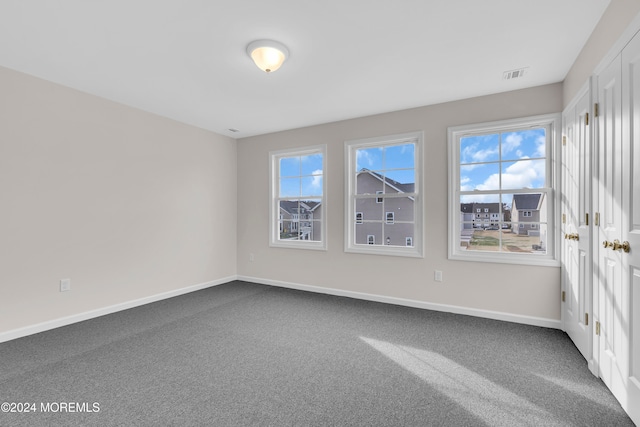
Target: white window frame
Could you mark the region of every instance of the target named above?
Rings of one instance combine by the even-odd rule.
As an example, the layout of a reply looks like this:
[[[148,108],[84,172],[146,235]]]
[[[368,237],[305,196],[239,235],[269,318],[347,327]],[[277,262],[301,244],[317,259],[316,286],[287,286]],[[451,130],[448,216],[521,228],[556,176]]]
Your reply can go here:
[[[345,172],[346,176],[345,183],[345,252],[354,253],[397,256],[423,258],[423,202],[422,185],[423,161],[422,157],[424,136],[423,132],[411,132],[402,134],[345,141]],[[370,198],[372,195],[356,195],[356,153],[357,149],[409,144],[414,144],[414,166],[415,176],[414,193],[411,193],[414,198],[414,235],[412,247],[404,246],[370,245],[367,239],[367,244],[355,244],[355,206],[354,199],[360,197]],[[395,196],[382,194],[382,198]],[[386,214],[382,223],[386,223]]]
[[[271,181],[270,189],[269,244],[271,247],[318,250],[327,250],[327,168],[326,145],[318,145],[301,148],[289,149],[273,151],[269,152],[270,166],[269,170]],[[280,200],[288,200],[295,197],[279,197],[279,182],[280,172],[279,167],[281,158],[310,155],[315,154],[322,154],[322,197],[310,196],[305,198],[312,199],[320,199],[322,212],[320,223],[320,241],[302,240],[280,240],[280,226],[281,222],[280,217],[279,205]],[[292,219],[292,225],[298,222]],[[293,215],[297,217],[298,213]]]
[[[449,215],[448,258],[454,260],[548,266],[559,267],[559,240],[555,237],[559,234],[555,219],[558,215],[560,193],[559,188],[560,166],[559,158],[561,119],[561,114],[547,114],[543,115],[492,122],[451,127],[448,128],[449,188]],[[503,252],[465,251],[460,246],[460,139],[466,136],[522,130],[530,127],[534,128],[543,127],[547,128],[547,144],[545,153],[546,165],[546,187],[541,189],[527,189],[499,190],[505,193],[511,194],[534,193],[544,193],[547,200],[547,251],[546,255],[536,254],[523,254]],[[495,193],[499,191],[487,191],[487,193]],[[482,194],[481,190],[474,194]]]

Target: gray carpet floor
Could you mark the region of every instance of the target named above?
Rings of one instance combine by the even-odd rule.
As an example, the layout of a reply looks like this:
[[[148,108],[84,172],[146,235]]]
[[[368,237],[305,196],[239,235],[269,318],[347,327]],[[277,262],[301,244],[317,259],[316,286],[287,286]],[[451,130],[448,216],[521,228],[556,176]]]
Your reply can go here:
[[[556,330],[271,287],[243,282],[230,283],[0,344],[0,402],[28,404],[32,413],[0,413],[0,426],[439,426],[630,426],[634,425],[604,384],[589,372],[586,363],[565,333]]]

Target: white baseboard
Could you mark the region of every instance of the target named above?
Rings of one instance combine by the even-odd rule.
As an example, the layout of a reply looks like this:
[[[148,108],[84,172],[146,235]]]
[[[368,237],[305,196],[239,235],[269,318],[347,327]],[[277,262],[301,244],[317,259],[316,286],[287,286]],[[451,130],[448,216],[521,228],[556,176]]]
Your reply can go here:
[[[543,327],[555,329],[562,329],[562,324],[560,320],[527,316],[501,312],[434,303],[358,292],[300,284],[260,278],[244,276],[238,276],[237,280],[245,281],[260,284],[339,296],[404,306],[465,315]]]
[[[158,294],[93,310],[41,323],[0,333],[0,343],[42,332],[56,328],[87,320],[120,311],[136,307],[181,295],[226,283],[236,280],[236,275],[224,278]]]
[[[353,298],[358,299],[424,309],[472,316],[556,329],[562,329],[562,322],[558,320],[519,315],[508,313],[485,310],[406,299],[316,286],[245,276],[231,276],[224,278],[158,294],[61,318],[0,333],[0,343],[98,317],[109,314],[196,291],[237,280],[279,287]]]

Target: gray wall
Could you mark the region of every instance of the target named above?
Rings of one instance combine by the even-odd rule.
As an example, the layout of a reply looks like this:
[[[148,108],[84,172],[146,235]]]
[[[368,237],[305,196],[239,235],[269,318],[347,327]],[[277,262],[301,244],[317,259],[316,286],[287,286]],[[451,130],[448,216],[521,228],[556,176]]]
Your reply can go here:
[[[447,256],[447,127],[452,126],[557,112],[562,110],[562,84],[553,84],[540,87],[321,125],[238,140],[238,195],[238,223],[247,225],[238,229],[238,274],[247,277],[406,299],[558,320],[560,316],[560,268],[448,261]],[[344,184],[345,178],[344,141],[424,130],[425,140],[422,163],[424,167],[423,182],[425,204],[424,237],[426,244],[423,259],[344,253]],[[327,203],[324,210],[328,223],[328,248],[327,252],[268,247],[269,226],[267,215],[255,215],[269,210],[268,181],[269,150],[328,144],[327,169],[324,176],[327,183]],[[435,269],[443,271],[444,282],[433,281]]]
[[[0,333],[233,276],[236,272],[236,149],[234,140],[0,67]],[[59,280],[70,277],[72,291],[59,293]]]

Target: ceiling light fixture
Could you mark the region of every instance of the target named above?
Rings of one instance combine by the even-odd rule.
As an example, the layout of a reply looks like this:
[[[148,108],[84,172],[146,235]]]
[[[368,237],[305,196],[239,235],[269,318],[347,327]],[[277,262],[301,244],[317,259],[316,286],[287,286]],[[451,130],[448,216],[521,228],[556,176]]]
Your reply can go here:
[[[250,43],[247,47],[247,53],[258,67],[259,68],[268,73],[278,70],[280,67],[289,56],[289,51],[283,44],[272,40],[258,40]]]

